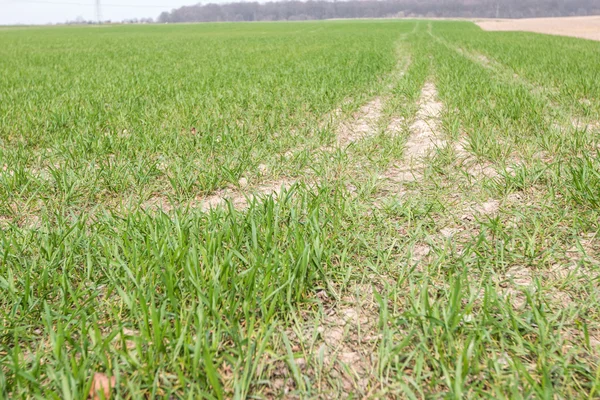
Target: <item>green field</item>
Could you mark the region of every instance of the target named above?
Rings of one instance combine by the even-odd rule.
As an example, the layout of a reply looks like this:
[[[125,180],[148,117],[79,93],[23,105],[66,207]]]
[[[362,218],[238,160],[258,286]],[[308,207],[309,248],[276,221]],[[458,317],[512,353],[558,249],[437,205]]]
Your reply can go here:
[[[598,398],[600,392],[600,42],[528,33],[484,32],[470,22],[380,21],[21,28],[0,29],[0,398],[86,399],[98,373],[115,379],[110,398],[545,398]]]

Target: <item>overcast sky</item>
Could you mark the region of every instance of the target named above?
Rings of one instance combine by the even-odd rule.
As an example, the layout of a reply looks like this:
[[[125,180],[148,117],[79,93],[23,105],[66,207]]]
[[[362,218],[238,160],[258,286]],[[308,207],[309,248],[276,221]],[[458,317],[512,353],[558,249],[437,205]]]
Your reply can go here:
[[[63,22],[70,20],[74,20],[79,16],[87,20],[95,20],[95,0],[0,0],[0,25],[15,24],[39,24]],[[163,11],[167,11],[185,5],[197,4],[201,0],[101,0],[102,19],[118,21],[125,19],[148,17],[156,18]],[[217,0],[211,0],[211,2],[220,2]]]

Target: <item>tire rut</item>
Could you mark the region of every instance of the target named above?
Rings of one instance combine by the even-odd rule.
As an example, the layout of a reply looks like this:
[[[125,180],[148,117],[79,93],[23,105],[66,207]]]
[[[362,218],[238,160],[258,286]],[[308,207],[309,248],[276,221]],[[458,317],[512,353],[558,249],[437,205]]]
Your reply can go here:
[[[398,164],[390,168],[383,173],[382,178],[395,182],[413,181],[421,176],[421,171],[424,165],[423,158],[429,154],[434,148],[444,145],[445,141],[441,137],[440,126],[441,128],[440,116],[443,109],[443,105],[439,100],[437,96],[437,90],[435,86],[432,82],[426,82],[422,89],[420,98],[418,102],[419,106],[415,119],[410,126],[410,134],[405,145],[405,154],[403,160]],[[398,121],[393,120],[388,129],[391,134],[397,133]]]

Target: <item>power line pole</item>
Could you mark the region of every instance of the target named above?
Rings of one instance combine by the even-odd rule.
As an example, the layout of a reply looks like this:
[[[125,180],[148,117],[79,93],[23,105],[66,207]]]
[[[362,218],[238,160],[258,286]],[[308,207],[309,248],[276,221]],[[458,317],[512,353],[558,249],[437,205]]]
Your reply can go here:
[[[96,15],[97,23],[100,24],[102,19],[101,11],[101,7],[100,0],[96,0],[96,7],[95,12],[96,10]]]

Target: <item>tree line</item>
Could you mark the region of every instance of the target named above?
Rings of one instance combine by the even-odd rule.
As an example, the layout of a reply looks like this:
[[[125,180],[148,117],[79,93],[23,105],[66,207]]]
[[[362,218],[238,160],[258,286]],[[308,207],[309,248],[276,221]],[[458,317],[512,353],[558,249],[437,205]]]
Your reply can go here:
[[[156,22],[163,23],[196,22],[241,21],[311,20],[317,20],[337,18],[386,18],[403,17],[498,18],[518,18],[551,17],[600,14],[600,1],[596,0],[371,0],[319,1],[281,1],[261,3],[255,2],[240,2],[224,4],[202,4],[181,7],[170,12],[162,12]]]

